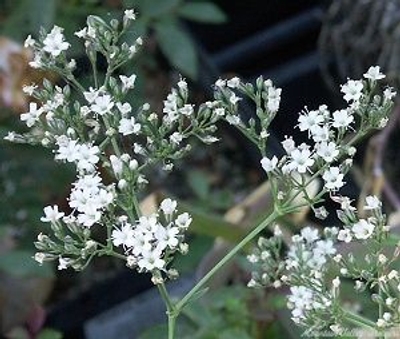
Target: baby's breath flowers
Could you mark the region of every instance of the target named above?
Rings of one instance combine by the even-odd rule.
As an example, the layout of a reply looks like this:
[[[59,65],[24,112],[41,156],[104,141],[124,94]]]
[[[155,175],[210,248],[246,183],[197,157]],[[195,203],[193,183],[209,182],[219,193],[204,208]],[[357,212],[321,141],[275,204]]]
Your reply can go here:
[[[187,304],[197,297],[211,277],[270,224],[283,215],[297,211],[305,205],[311,207],[317,217],[324,219],[328,213],[321,204],[326,193],[342,205],[338,216],[344,225],[342,229],[328,228],[322,236],[318,230],[308,227],[293,237],[286,259],[281,261],[282,233],[277,226],[272,239],[259,238],[256,251],[248,259],[257,266],[249,285],[258,286],[269,284],[277,288],[284,284],[290,285],[288,304],[295,323],[308,327],[308,332],[328,328],[337,333],[341,332],[346,320],[363,321],[340,306],[341,276],[356,278],[356,290],[378,287],[379,320],[372,327],[383,328],[399,321],[397,295],[388,290],[395,283],[399,286],[399,274],[389,268],[393,260],[382,253],[380,246],[387,237],[387,230],[379,199],[368,196],[365,207],[368,217],[359,218],[348,199],[339,195],[355,153],[354,144],[374,128],[384,128],[393,104],[394,91],[388,87],[381,95],[378,81],[384,78],[378,66],[372,67],[364,75],[364,80],[349,80],[341,89],[349,106],[332,112],[325,104],[310,112],[306,107],[299,117],[297,128],[307,133],[309,140],[298,145],[289,135],[281,144],[286,154],[280,157],[268,154],[268,129],[280,107],[281,91],[269,80],[259,77],[255,84],[245,83],[238,77],[216,80],[214,87],[214,99],[197,106],[190,103],[187,83],[182,77],[163,102],[162,112],[155,113],[148,103],[133,105],[128,96],[135,88],[136,74],[119,75],[120,67],[133,58],[142,44],[140,37],[130,46],[122,38],[137,14],[132,10],[125,10],[121,23],[114,19],[109,22],[95,16],[88,16],[87,26],[74,33],[82,42],[93,70],[92,83],[84,87],[73,74],[79,65],[67,55],[70,45],[63,34],[63,29],[56,26],[48,33],[42,31],[36,41],[29,36],[25,44],[35,52],[30,66],[58,73],[65,82],[55,85],[45,79],[42,84],[31,84],[24,89],[34,100],[20,118],[29,131],[21,135],[12,132],[5,138],[11,141],[39,144],[51,149],[57,162],[70,163],[77,171],[68,199],[68,209],[63,211],[56,205],[45,207],[41,221],[49,225],[52,235],[40,233],[35,244],[38,250],[34,257],[40,264],[46,261],[57,261],[59,270],[70,268],[82,271],[94,256],[108,255],[123,259],[129,268],[150,274],[166,305],[168,318],[168,339],[174,339],[176,318]],[[253,229],[178,302],[172,300],[164,284],[166,280],[176,278],[179,273],[173,267],[174,255],[178,252],[185,254],[189,249],[184,236],[192,221],[191,215],[180,211],[177,201],[165,198],[152,215],[143,215],[138,200],[149,181],[145,174],[150,167],[158,165],[165,171],[172,171],[175,160],[184,157],[191,149],[190,139],[194,137],[206,144],[217,142],[216,130],[218,121],[224,121],[234,126],[258,147],[261,155],[260,162],[270,181],[274,199],[274,211]],[[337,243],[373,241],[376,246],[367,260],[375,265],[371,272],[358,267],[353,260],[338,253]],[[245,97],[255,103],[255,116],[245,121],[240,114],[240,104]],[[104,77],[99,76],[96,61],[101,54],[108,65]],[[340,274],[328,281],[328,266],[332,261],[338,266]],[[315,180],[322,180],[324,186],[314,195],[310,195],[308,189]],[[106,239],[102,241],[93,236],[93,228],[105,228]]]

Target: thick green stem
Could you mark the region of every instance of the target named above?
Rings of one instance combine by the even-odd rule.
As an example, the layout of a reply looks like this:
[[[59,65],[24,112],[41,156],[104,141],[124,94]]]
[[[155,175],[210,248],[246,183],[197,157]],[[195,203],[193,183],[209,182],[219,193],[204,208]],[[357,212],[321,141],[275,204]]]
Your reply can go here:
[[[175,337],[175,328],[177,315],[174,313],[168,313],[168,339],[174,339]]]
[[[285,210],[283,211],[275,210],[265,219],[245,237],[220,261],[201,279],[197,283],[175,306],[177,312],[179,313],[196,293],[198,293],[209,280],[228,262],[246,245],[253,239],[263,230],[280,216],[289,212]]]

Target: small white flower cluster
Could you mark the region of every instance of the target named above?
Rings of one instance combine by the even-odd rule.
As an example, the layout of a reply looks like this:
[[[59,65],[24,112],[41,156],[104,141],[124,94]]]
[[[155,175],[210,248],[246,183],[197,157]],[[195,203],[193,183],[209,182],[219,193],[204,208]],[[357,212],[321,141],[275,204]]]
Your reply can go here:
[[[276,115],[279,109],[281,98],[281,89],[274,86],[270,79],[265,80],[261,75],[256,81],[256,85],[242,82],[238,77],[234,77],[228,80],[218,79],[215,83],[214,97],[215,101],[214,109],[216,114],[224,119],[228,123],[236,127],[256,145],[260,150],[262,154],[265,154],[267,147],[267,141],[269,134],[268,129],[272,121]],[[255,111],[256,115],[246,121],[239,112],[240,106],[239,104],[242,99],[242,95],[253,101],[256,107]],[[255,119],[258,119],[259,127],[255,120]]]
[[[125,248],[129,267],[137,266],[139,271],[163,270],[168,276],[167,267],[175,251],[186,252],[188,247],[183,241],[183,233],[191,222],[191,217],[186,212],[176,216],[176,202],[169,199],[164,200],[160,206],[160,216],[140,217],[140,209],[137,200],[137,193],[148,182],[142,171],[150,165],[162,161],[165,169],[172,169],[172,160],[182,157],[190,147],[182,147],[183,141],[193,134],[206,142],[216,141],[212,134],[215,130],[215,123],[220,117],[212,111],[213,105],[205,104],[196,112],[194,106],[188,103],[187,81],[181,79],[166,100],[162,117],[151,111],[149,103],[134,109],[126,99],[128,92],[135,88],[136,74],[114,76],[115,70],[131,58],[142,43],[139,37],[132,47],[123,42],[119,46],[117,41],[135,18],[134,10],[125,10],[122,28],[115,20],[108,24],[98,17],[90,16],[87,20],[87,27],[74,34],[83,39],[88,57],[94,68],[96,63],[93,57],[96,53],[103,54],[108,62],[107,74],[103,84],[99,83],[96,69],[92,86],[85,89],[74,75],[74,60],[68,61],[65,53],[70,46],[59,27],[54,27],[50,34],[42,33],[37,42],[29,36],[25,44],[34,50],[35,57],[32,66],[43,69],[50,69],[60,74],[68,84],[63,87],[56,86],[44,79],[42,86],[32,85],[24,87],[24,91],[37,100],[29,105],[29,111],[21,115],[21,120],[32,130],[21,136],[11,132],[6,140],[37,143],[53,149],[57,161],[74,164],[77,174],[68,199],[69,213],[61,212],[58,205],[45,207],[41,221],[49,223],[56,237],[56,241],[41,233],[35,246],[41,251],[34,257],[41,263],[48,260],[59,260],[59,269],[70,267],[82,270],[95,255],[115,254],[113,246]],[[91,239],[91,229],[95,226],[106,227],[109,237],[104,243]],[[132,142],[133,147],[127,147],[128,141]],[[70,95],[76,89],[79,95]],[[106,185],[111,178],[116,178]],[[79,102],[75,97],[82,98]]]
[[[286,262],[286,269],[289,274],[283,277],[283,281],[291,286],[290,289],[291,293],[288,297],[288,306],[292,313],[292,317],[293,321],[299,324],[306,324],[309,318],[313,318],[313,314],[329,314],[335,298],[331,290],[325,288],[326,273],[329,267],[328,263],[332,257],[336,254],[336,249],[334,246],[333,237],[335,229],[329,229],[328,235],[333,238],[321,239],[318,230],[310,227],[304,227],[300,234],[292,237],[293,244],[288,251]]]
[[[372,237],[376,236],[377,232],[387,232],[386,226],[381,224],[386,222],[381,210],[381,201],[375,196],[370,196],[366,197],[366,203],[364,207],[364,211],[370,212],[371,216],[366,219],[357,217],[356,208],[351,205],[351,200],[347,197],[337,196],[332,198],[336,202],[340,203],[341,207],[337,212],[339,219],[343,222],[344,228],[339,231],[337,239],[343,242],[348,243],[354,240],[367,240]]]
[[[130,267],[137,267],[140,272],[151,272],[154,270],[160,270],[165,271],[173,253],[177,251],[186,253],[188,248],[186,243],[183,243],[184,233],[191,223],[192,219],[188,213],[184,213],[176,215],[177,202],[167,198],[161,202],[160,207],[161,216],[155,214],[148,216],[142,216],[137,220],[136,224],[131,224],[126,216],[119,217],[119,226],[116,226],[111,235],[114,246],[122,246],[127,257],[127,265]],[[164,222],[161,221],[163,216]]]
[[[344,184],[344,176],[351,163],[355,150],[348,142],[347,136],[354,131],[356,135],[364,136],[367,132],[367,128],[381,128],[386,124],[388,115],[393,104],[392,99],[392,90],[388,89],[381,98],[377,96],[371,101],[369,92],[378,80],[383,79],[384,75],[380,73],[379,66],[374,66],[363,76],[367,81],[356,80],[349,80],[341,89],[344,94],[344,99],[350,104],[347,108],[330,112],[326,105],[322,105],[316,110],[304,110],[298,119],[298,128],[302,131],[307,131],[309,138],[313,141],[313,146],[303,143],[297,146],[290,136],[281,143],[287,154],[279,160],[275,155],[271,158],[265,157],[261,158],[261,166],[270,178],[280,178],[287,175],[294,186],[299,186],[298,177],[308,173],[320,173],[323,180],[325,190],[334,192],[340,189]],[[355,124],[357,119],[361,120],[359,128]],[[348,160],[339,160],[344,157],[348,157]]]
[[[47,34],[43,32],[37,42],[29,36],[25,44],[35,52],[31,67],[57,72],[68,84],[61,88],[44,79],[42,86],[26,86],[24,91],[37,100],[29,105],[29,111],[22,114],[21,119],[31,131],[23,135],[9,134],[7,140],[41,144],[54,150],[55,160],[75,164],[77,175],[68,200],[70,211],[68,216],[56,205],[45,207],[42,221],[50,224],[55,238],[40,233],[36,245],[39,251],[35,256],[36,261],[58,260],[58,268],[84,269],[93,257],[107,255],[123,258],[129,267],[152,274],[154,284],[163,283],[165,276],[173,278],[178,274],[170,266],[175,252],[187,253],[188,246],[184,241],[184,233],[193,220],[188,213],[177,214],[177,202],[168,198],[162,201],[157,214],[142,216],[138,200],[138,192],[147,182],[143,172],[154,163],[162,163],[165,170],[172,170],[172,161],[182,157],[190,150],[189,137],[194,136],[208,144],[218,140],[214,135],[218,121],[223,120],[234,126],[258,147],[262,156],[261,165],[270,179],[276,209],[270,217],[294,212],[306,203],[322,218],[328,213],[321,207],[315,208],[326,192],[342,205],[337,217],[344,223],[344,229],[326,228],[322,237],[317,229],[307,227],[292,237],[286,257],[282,261],[282,232],[277,227],[271,239],[259,238],[257,250],[247,258],[259,269],[251,274],[250,286],[271,285],[278,289],[283,283],[289,285],[288,306],[295,322],[314,330],[332,329],[336,334],[341,331],[346,311],[339,304],[340,276],[329,281],[327,273],[331,263],[337,265],[341,276],[356,279],[355,287],[359,292],[364,288],[377,288],[380,293],[372,298],[387,312],[381,313],[376,327],[383,328],[400,319],[397,294],[392,293],[394,282],[399,290],[400,277],[389,265],[400,255],[398,246],[390,259],[381,251],[388,232],[380,201],[374,196],[367,197],[365,208],[368,217],[359,217],[348,198],[339,196],[337,192],[344,184],[344,176],[352,164],[356,141],[374,129],[385,127],[393,104],[394,91],[389,87],[380,95],[378,82],[386,77],[376,65],[364,73],[364,80],[349,80],[340,88],[348,107],[331,112],[325,104],[311,111],[306,108],[298,118],[298,129],[308,134],[310,142],[298,144],[289,136],[281,143],[286,153],[280,160],[277,156],[267,157],[268,129],[280,106],[281,89],[259,76],[254,85],[242,82],[238,77],[215,81],[214,101],[208,101],[196,108],[189,103],[187,82],[182,78],[167,97],[160,115],[153,112],[148,103],[136,108],[127,98],[128,92],[135,88],[136,74],[116,76],[116,70],[134,56],[142,41],[139,37],[131,47],[120,39],[136,16],[133,10],[125,10],[122,25],[113,19],[108,23],[96,16],[88,16],[86,27],[74,34],[83,41],[87,55],[93,67],[93,86],[85,88],[74,75],[76,62],[65,55],[71,45],[65,40],[62,28],[56,26]],[[364,261],[372,267],[368,270],[356,265],[354,257],[338,254],[336,245],[353,241],[374,244]],[[238,111],[245,96],[255,103],[255,116],[245,121]],[[315,198],[308,195],[307,186],[317,177],[323,178],[324,186]],[[108,63],[105,77],[99,77],[96,67],[97,54],[101,54]],[[107,237],[102,241],[91,238],[94,226],[104,227]],[[167,305],[172,315],[181,310],[181,304]],[[255,230],[260,232],[267,226],[262,222]],[[297,196],[304,198],[298,207],[295,200]]]
[[[302,229],[298,235],[294,235],[284,260],[279,259],[281,248],[281,234],[268,239],[260,238],[258,245],[248,259],[252,263],[254,270],[248,285],[252,287],[271,286],[278,288],[284,284],[290,286],[290,292],[287,298],[293,321],[306,329],[305,333],[330,330],[336,333],[343,332],[348,326],[345,307],[340,305],[339,297],[342,278],[354,280],[354,288],[359,294],[367,289],[374,292],[378,289],[378,293],[372,294],[372,301],[380,305],[380,316],[375,323],[378,331],[382,328],[388,328],[400,322],[400,300],[398,296],[400,292],[400,276],[393,264],[400,254],[400,244],[397,245],[391,256],[385,242],[389,235],[389,228],[386,223],[386,218],[382,211],[382,202],[375,196],[366,196],[363,212],[368,214],[366,218],[359,218],[356,210],[351,204],[349,197],[335,196],[331,198],[340,204],[340,208],[337,212],[339,219],[344,223],[344,228],[340,230],[335,227],[324,229],[325,239],[321,239],[318,229],[307,227]],[[350,250],[355,242],[362,243],[367,250],[358,250],[356,254]],[[335,268],[338,275],[331,281],[329,275]],[[347,250],[340,254],[342,242],[346,243]],[[284,268],[277,264],[280,262],[286,263]]]
[[[248,259],[253,265],[252,277],[248,284],[251,287],[271,286],[278,288],[285,284],[290,286],[290,293],[287,298],[287,304],[291,312],[293,321],[300,325],[313,326],[314,330],[322,329],[328,325],[323,321],[319,324],[311,324],[310,319],[314,319],[317,313],[320,317],[328,319],[332,311],[332,306],[338,296],[337,291],[340,281],[335,280],[332,286],[326,287],[327,273],[329,269],[329,264],[337,252],[335,245],[335,238],[338,231],[334,228],[326,229],[324,240],[317,229],[309,227],[304,227],[299,234],[292,237],[292,243],[284,260],[280,257],[282,237],[280,232],[275,232],[274,236],[268,239],[260,238],[258,245]]]

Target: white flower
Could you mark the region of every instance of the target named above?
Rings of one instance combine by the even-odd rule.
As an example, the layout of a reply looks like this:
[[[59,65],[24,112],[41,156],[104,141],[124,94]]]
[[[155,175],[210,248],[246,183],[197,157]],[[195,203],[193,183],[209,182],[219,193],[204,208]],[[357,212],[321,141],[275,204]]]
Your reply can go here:
[[[191,116],[193,113],[194,112],[193,105],[187,104],[186,104],[181,108],[179,109],[179,113],[181,113],[183,115],[187,116]]]
[[[34,256],[34,260],[40,264],[41,266],[43,263],[46,258],[46,254],[42,252],[36,252]]]
[[[238,103],[241,99],[240,97],[239,99],[238,95],[237,97],[235,93],[231,93],[230,97],[229,98],[230,103],[234,105]]]
[[[397,93],[396,92],[393,88],[389,87],[385,89],[383,93],[384,97],[386,100],[390,100],[394,98],[395,97]]]
[[[22,87],[23,91],[23,92],[29,96],[32,96],[34,92],[38,87],[37,85],[26,85]]]
[[[132,108],[130,104],[126,102],[127,103],[123,103],[117,102],[116,105],[118,109],[121,113],[124,116],[131,112],[132,110]]]
[[[50,222],[54,223],[58,220],[62,218],[65,214],[64,213],[59,211],[57,205],[53,205],[55,206],[48,206],[44,208],[44,210],[45,216],[40,218],[41,221],[44,222]]]
[[[84,28],[78,31],[74,32],[74,35],[78,37],[79,38],[86,38],[87,34],[87,27],[84,27]]]
[[[344,184],[343,180],[344,176],[340,171],[339,167],[331,167],[325,171],[322,177],[324,179],[325,183],[325,188],[331,191],[332,190],[336,190],[342,187]]]
[[[342,242],[348,243],[352,241],[352,237],[351,233],[348,229],[344,229],[339,231],[337,238],[340,241],[344,241]]]
[[[347,102],[351,101],[358,102],[362,96],[363,85],[362,81],[358,80],[348,80],[347,83],[341,86],[341,92],[344,93],[344,98]]]
[[[341,209],[344,210],[354,211],[357,209],[351,205],[352,201],[349,197],[343,196],[332,196],[332,200],[340,204],[341,205]]]
[[[314,249],[314,255],[316,254],[319,256],[330,256],[335,254],[336,253],[336,249],[334,248],[334,244],[332,240],[328,239],[329,240],[320,240],[316,242],[316,245]]]
[[[384,320],[385,319],[379,318],[376,323],[377,327],[383,327],[387,326],[387,322]]]
[[[59,263],[57,267],[58,270],[63,270],[68,268],[68,267],[71,263],[71,259],[68,258],[64,258],[60,256],[59,259]]]
[[[32,37],[31,35],[28,35],[24,42],[24,46],[25,48],[29,48],[33,47],[36,42]]]
[[[187,90],[187,83],[185,79],[181,78],[178,82],[177,85],[179,89],[184,91]]]
[[[270,87],[268,87],[267,94],[267,107],[270,112],[275,113],[278,111],[280,103],[281,93],[282,90],[280,88],[276,88],[272,86]]]
[[[332,280],[332,285],[334,288],[338,288],[339,287],[341,282],[340,283],[340,279],[341,278],[337,277],[336,278]]]
[[[154,215],[146,216],[141,216],[138,221],[137,226],[139,230],[146,233],[147,232],[149,232],[154,233],[158,227],[158,221],[156,215],[152,214]]]
[[[224,88],[226,85],[226,80],[219,79],[215,82],[215,86],[219,88]]]
[[[347,110],[343,109],[344,110],[340,110],[333,112],[333,121],[332,126],[336,128],[344,127],[345,128],[349,126],[354,120],[354,118]]]
[[[314,159],[312,159],[310,150],[306,149],[300,149],[298,148],[293,150],[290,154],[291,158],[291,162],[289,163],[289,167],[290,169],[298,171],[300,173],[305,173],[314,163]]]
[[[230,79],[227,82],[227,86],[234,89],[235,88],[237,88],[240,84],[240,79],[238,77],[234,77]]]
[[[310,111],[300,115],[298,119],[299,124],[298,125],[300,130],[303,131],[309,130],[311,131],[314,127],[323,123],[324,122],[324,118],[322,114],[321,115],[319,111]]]
[[[130,117],[129,119],[127,118],[122,118],[119,123],[119,127],[118,131],[125,136],[127,135],[136,134],[136,135],[140,132],[141,128],[141,124],[137,123],[134,117]]]
[[[169,138],[171,142],[177,145],[179,145],[183,139],[183,135],[182,134],[178,132],[174,132]]]
[[[77,222],[83,225],[83,226],[90,227],[92,226],[99,221],[100,221],[102,213],[95,208],[88,206],[90,207],[86,207],[85,212],[86,213],[79,214],[77,220]]]
[[[107,94],[102,94],[104,95],[99,95],[95,98],[93,103],[90,107],[91,110],[96,113],[100,115],[103,115],[110,112],[110,110],[114,107],[114,103],[111,96]]]
[[[88,102],[88,103],[92,104],[99,95],[99,90],[95,89],[94,90],[91,86],[88,91],[83,92],[83,94],[85,98]]]
[[[283,233],[279,225],[277,223],[274,227],[274,231],[273,233],[275,237],[280,237],[284,234]]]
[[[79,151],[80,147],[76,140],[72,140],[67,138],[60,137],[57,141],[57,146],[58,144],[59,148],[57,151],[55,158],[57,160],[65,160],[68,162],[72,162],[76,161],[79,155]]]
[[[241,122],[240,118],[238,117],[240,116],[232,115],[227,115],[226,117],[226,121],[231,125],[239,125]]]
[[[390,280],[394,279],[398,279],[399,278],[399,274],[398,271],[394,270],[391,270],[388,275],[388,279]]]
[[[29,66],[35,69],[41,68],[43,66],[42,59],[42,54],[40,53],[35,53],[34,58],[33,60],[29,62]]]
[[[129,247],[133,246],[134,242],[134,232],[131,225],[130,224],[126,224],[121,227],[121,229],[116,228],[116,229],[112,231],[111,236],[112,241],[114,245],[118,247],[119,246],[123,245],[125,247]]]
[[[301,236],[307,243],[311,243],[319,239],[318,230],[310,227],[306,227],[301,230]]]
[[[134,87],[135,81],[137,77],[135,74],[132,74],[132,75],[128,77],[124,75],[121,75],[119,76],[122,83],[122,87],[123,91],[131,89],[135,88]]]
[[[328,141],[329,139],[329,127],[326,125],[321,126],[317,125],[315,125],[310,131],[312,138],[316,143],[321,142]]]
[[[288,301],[292,309],[292,314],[293,320],[298,321],[304,317],[304,312],[312,308],[313,303],[314,295],[312,290],[304,286],[291,286],[290,289],[291,295],[288,296]]]
[[[21,114],[20,117],[21,121],[25,121],[27,126],[30,127],[32,127],[39,119],[40,115],[44,112],[43,108],[39,108],[38,110],[38,107],[36,103],[33,102],[29,104],[29,112]]]
[[[372,210],[379,209],[381,206],[382,205],[380,200],[375,196],[367,196],[365,200],[366,200],[366,205],[364,206],[364,210]]]
[[[336,145],[333,141],[328,143],[324,141],[316,145],[316,153],[327,162],[329,163],[333,161],[339,155],[339,151],[336,147]]]
[[[266,158],[268,157],[263,157],[260,162],[262,167],[264,170],[264,171],[268,173],[269,172],[273,171],[276,167],[278,162],[278,158],[275,156],[273,156],[272,159]]]
[[[128,9],[124,11],[124,18],[126,18],[128,20],[135,20],[136,18],[136,14],[135,14],[133,9]]]
[[[282,145],[287,154],[289,154],[296,149],[294,140],[293,139],[290,135],[290,137],[285,136],[285,140],[281,142]]]
[[[157,241],[157,248],[162,249],[168,247],[172,249],[176,248],[179,243],[179,238],[178,240],[179,232],[179,228],[175,227],[170,227],[166,228],[162,226],[161,226],[155,231],[154,236]]]
[[[170,215],[174,213],[177,207],[177,203],[176,201],[169,198],[167,198],[163,200],[160,205],[160,209],[162,210],[165,215]]]
[[[366,220],[365,219],[361,219],[351,227],[354,234],[355,238],[365,240],[363,239],[368,239],[373,233],[375,226]]]
[[[43,41],[43,50],[46,52],[50,53],[52,56],[57,57],[63,51],[68,49],[70,45],[70,44],[64,41],[64,36],[62,33],[63,29],[57,26],[54,26],[50,33],[49,33]]]
[[[188,228],[192,221],[192,219],[189,213],[185,212],[181,214],[177,216],[177,217],[175,220],[175,225],[179,227],[180,228],[184,228],[184,229]]]
[[[94,166],[99,160],[99,156],[100,150],[98,146],[92,146],[87,144],[84,144],[80,145],[79,150],[77,154],[77,166],[78,170],[85,170],[89,172],[93,171],[95,167]]]
[[[155,269],[163,269],[166,263],[165,262],[161,257],[161,252],[159,251],[146,251],[142,252],[142,258],[138,261],[138,265],[141,270],[145,270],[149,272],[153,271]]]
[[[367,73],[363,74],[364,78],[374,81],[382,79],[386,77],[383,73],[380,72],[380,66],[372,66],[368,69]]]

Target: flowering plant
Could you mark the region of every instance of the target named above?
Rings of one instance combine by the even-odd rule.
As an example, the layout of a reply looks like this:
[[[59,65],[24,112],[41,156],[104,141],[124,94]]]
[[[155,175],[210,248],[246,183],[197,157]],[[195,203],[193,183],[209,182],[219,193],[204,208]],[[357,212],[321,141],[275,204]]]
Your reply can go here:
[[[324,240],[316,229],[306,228],[292,238],[286,259],[281,260],[282,246],[281,232],[277,226],[273,239],[260,238],[255,253],[248,258],[256,265],[249,286],[256,286],[289,284],[291,293],[287,300],[294,322],[308,327],[308,331],[331,329],[336,333],[343,332],[345,321],[378,330],[398,322],[397,300],[390,291],[392,282],[400,278],[388,270],[399,251],[390,258],[383,256],[382,249],[389,236],[380,202],[374,197],[368,197],[366,208],[371,215],[367,218],[359,217],[347,198],[337,193],[345,184],[344,179],[352,164],[356,142],[373,130],[385,127],[393,104],[394,91],[390,88],[380,91],[379,82],[384,76],[378,66],[370,68],[362,80],[350,80],[340,88],[349,107],[332,112],[324,104],[314,111],[306,109],[300,114],[297,127],[308,134],[310,142],[297,145],[290,136],[281,143],[286,153],[283,157],[268,156],[268,128],[279,109],[281,90],[260,76],[255,84],[245,83],[236,77],[229,80],[217,79],[214,88],[214,99],[196,107],[189,102],[187,81],[181,79],[165,100],[162,114],[155,113],[147,103],[134,107],[127,100],[130,91],[134,89],[136,76],[119,74],[117,69],[135,55],[142,42],[140,38],[132,46],[120,41],[135,17],[134,10],[125,10],[122,24],[115,20],[107,22],[98,17],[88,16],[86,27],[75,33],[83,42],[93,70],[92,87],[86,88],[73,76],[78,63],[66,56],[70,45],[65,39],[62,28],[56,26],[48,33],[42,32],[37,41],[28,36],[25,44],[34,50],[33,67],[58,72],[67,83],[62,87],[43,80],[42,86],[27,86],[23,90],[35,99],[21,118],[30,130],[22,136],[11,131],[6,138],[11,141],[40,144],[53,150],[56,161],[72,163],[76,169],[76,177],[68,201],[70,212],[62,211],[57,205],[45,207],[41,221],[50,224],[53,235],[39,234],[35,259],[39,262],[58,260],[58,269],[83,270],[95,256],[113,256],[124,260],[129,268],[150,273],[165,303],[168,317],[168,339],[174,338],[176,320],[184,307],[203,292],[205,285],[220,269],[268,226],[284,215],[298,211],[305,206],[310,206],[318,217],[324,218],[328,212],[321,205],[326,195],[341,204],[340,219],[344,224],[344,229],[326,228]],[[165,285],[167,279],[176,278],[178,273],[173,267],[174,253],[188,251],[185,234],[193,219],[188,213],[179,213],[177,202],[169,198],[163,199],[156,214],[142,215],[137,196],[147,184],[146,170],[160,163],[165,171],[172,171],[175,160],[184,157],[190,150],[190,136],[207,144],[217,142],[216,123],[223,120],[234,126],[258,147],[261,155],[261,164],[271,184],[274,200],[274,207],[268,217],[255,227],[185,295],[178,302],[171,298]],[[340,277],[328,281],[328,265],[331,261],[339,265],[342,276],[356,278],[356,287],[360,291],[364,288],[378,289],[379,320],[375,323],[341,307],[339,297]],[[373,242],[373,252],[367,257],[373,268],[369,270],[359,268],[350,253],[347,257],[339,255],[335,243],[353,241]],[[255,103],[255,117],[244,122],[239,114],[240,102],[245,96]],[[98,77],[96,60],[100,54],[108,62],[105,78]],[[97,240],[91,231],[98,226],[106,229],[107,237],[104,242]],[[309,196],[308,187],[321,178],[324,185],[315,196]]]

